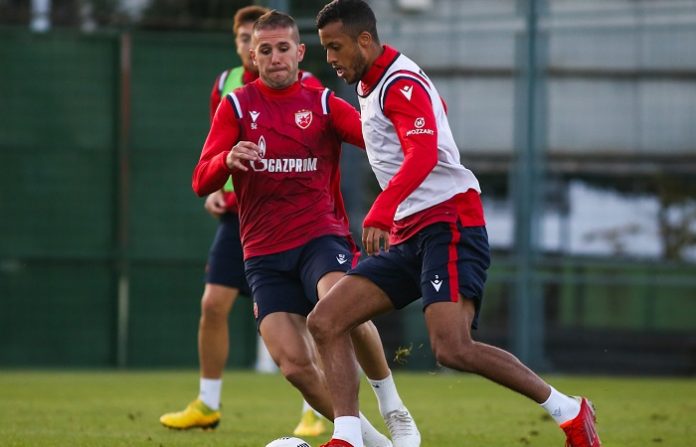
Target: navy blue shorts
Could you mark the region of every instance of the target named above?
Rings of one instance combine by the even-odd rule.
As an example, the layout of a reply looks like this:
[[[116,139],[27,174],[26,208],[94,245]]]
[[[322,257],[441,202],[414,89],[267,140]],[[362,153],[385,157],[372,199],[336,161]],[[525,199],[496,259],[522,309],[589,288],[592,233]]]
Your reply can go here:
[[[341,236],[328,235],[319,237],[297,248],[273,254],[253,257],[245,261],[246,274],[254,300],[254,314],[258,325],[266,315],[276,312],[285,312],[307,316],[318,302],[317,283],[326,273],[338,271],[346,273],[353,265],[354,253],[349,239]]]
[[[488,239],[485,227],[464,227],[458,223],[437,223],[426,227],[405,242],[390,247],[389,251],[365,258],[347,274],[363,276],[372,281],[386,293],[396,309],[400,309],[421,297],[423,310],[431,303],[447,301],[458,301],[458,293],[475,303],[476,313],[472,326],[476,329],[490,260]]]
[[[205,282],[209,284],[216,284],[239,289],[242,294],[249,296],[250,292],[244,272],[243,252],[240,239],[238,214],[234,213],[227,213],[220,216],[217,231],[209,252],[205,275]]]

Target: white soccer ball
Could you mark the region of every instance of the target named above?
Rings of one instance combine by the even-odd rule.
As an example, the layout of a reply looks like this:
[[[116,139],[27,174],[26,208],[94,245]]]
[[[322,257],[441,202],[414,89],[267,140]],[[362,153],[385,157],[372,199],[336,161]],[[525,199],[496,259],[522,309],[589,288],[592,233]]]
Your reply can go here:
[[[272,441],[265,446],[268,447],[311,447],[307,442],[299,438],[293,437],[282,437]]]

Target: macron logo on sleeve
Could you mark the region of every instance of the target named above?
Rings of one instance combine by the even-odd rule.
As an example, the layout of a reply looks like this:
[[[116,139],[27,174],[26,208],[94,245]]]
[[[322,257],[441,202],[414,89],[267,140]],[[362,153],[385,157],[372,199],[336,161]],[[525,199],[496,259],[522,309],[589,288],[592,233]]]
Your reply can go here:
[[[413,89],[413,85],[407,85],[400,89],[401,93],[405,96],[408,101],[410,101],[412,96]]]

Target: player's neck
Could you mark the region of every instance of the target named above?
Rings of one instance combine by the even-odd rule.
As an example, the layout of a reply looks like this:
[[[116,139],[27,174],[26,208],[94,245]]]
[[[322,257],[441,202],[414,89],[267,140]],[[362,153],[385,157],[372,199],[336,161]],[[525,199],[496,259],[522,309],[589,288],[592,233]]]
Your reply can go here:
[[[262,93],[268,96],[281,97],[285,97],[293,94],[299,91],[301,87],[299,81],[297,81],[285,88],[281,88],[279,89],[270,87],[264,83],[262,79],[258,79],[255,83],[257,84]]]

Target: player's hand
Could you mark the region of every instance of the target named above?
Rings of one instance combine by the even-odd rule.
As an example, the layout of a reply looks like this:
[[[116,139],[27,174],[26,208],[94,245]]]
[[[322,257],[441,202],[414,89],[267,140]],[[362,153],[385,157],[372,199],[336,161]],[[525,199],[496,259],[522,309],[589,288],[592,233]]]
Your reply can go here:
[[[368,255],[377,255],[380,251],[380,246],[383,247],[384,251],[388,251],[390,246],[389,243],[389,232],[375,227],[364,227],[362,235],[362,244]]]
[[[219,190],[211,194],[206,197],[204,205],[205,210],[214,217],[218,218],[227,211],[223,191]]]
[[[255,143],[247,141],[240,141],[234,145],[228,154],[226,160],[227,167],[231,170],[238,169],[244,171],[248,171],[249,169],[247,161],[256,161],[260,160],[260,149]]]

